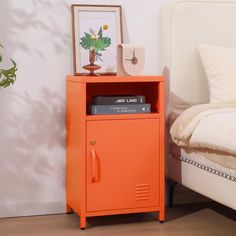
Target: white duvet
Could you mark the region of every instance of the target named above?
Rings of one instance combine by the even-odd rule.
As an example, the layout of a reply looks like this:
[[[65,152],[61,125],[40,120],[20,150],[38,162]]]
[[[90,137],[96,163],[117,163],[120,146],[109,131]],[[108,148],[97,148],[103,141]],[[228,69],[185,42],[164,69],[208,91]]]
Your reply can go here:
[[[236,155],[236,102],[232,103],[225,103],[203,104],[194,106],[188,109],[181,114],[176,120],[172,126],[170,131],[173,141],[178,145],[183,147],[204,148],[227,153],[232,155]]]

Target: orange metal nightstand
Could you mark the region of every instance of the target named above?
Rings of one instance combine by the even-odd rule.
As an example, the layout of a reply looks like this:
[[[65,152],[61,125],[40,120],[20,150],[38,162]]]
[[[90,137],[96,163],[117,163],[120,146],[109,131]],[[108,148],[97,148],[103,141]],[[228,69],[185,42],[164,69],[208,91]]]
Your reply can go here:
[[[164,78],[160,76],[121,77],[115,76],[89,77],[87,76],[67,76],[67,96],[66,103],[67,111],[66,115],[67,135],[66,150],[67,150],[66,173],[66,196],[67,212],[70,212],[72,208],[80,217],[80,226],[83,230],[86,226],[86,217],[128,213],[145,212],[159,212],[159,220],[164,222]],[[99,95],[121,95],[123,94],[145,95],[147,103],[151,103],[151,113],[145,114],[99,115],[89,115],[87,108],[87,104],[91,102],[92,96]]]

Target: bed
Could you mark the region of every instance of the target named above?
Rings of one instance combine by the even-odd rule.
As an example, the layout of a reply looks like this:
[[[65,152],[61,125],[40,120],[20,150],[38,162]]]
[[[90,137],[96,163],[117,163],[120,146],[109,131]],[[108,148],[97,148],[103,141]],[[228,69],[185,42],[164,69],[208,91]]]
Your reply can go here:
[[[200,59],[198,49],[199,44],[208,44],[224,46],[236,49],[236,28],[234,24],[236,21],[236,0],[223,1],[217,0],[176,0],[170,2],[164,6],[161,12],[161,31],[160,48],[161,52],[160,60],[161,68],[166,79],[166,99],[167,109],[166,120],[168,136],[169,134],[168,127],[171,127],[176,118],[183,112],[190,107],[196,106],[199,104],[207,104],[210,102],[209,83]],[[180,146],[178,147],[171,142],[167,142],[166,168],[167,178],[218,202],[236,210],[236,171],[235,167],[236,159],[234,153],[230,156],[231,164],[225,162],[225,159],[220,159],[213,151],[211,157],[206,155],[198,149]]]

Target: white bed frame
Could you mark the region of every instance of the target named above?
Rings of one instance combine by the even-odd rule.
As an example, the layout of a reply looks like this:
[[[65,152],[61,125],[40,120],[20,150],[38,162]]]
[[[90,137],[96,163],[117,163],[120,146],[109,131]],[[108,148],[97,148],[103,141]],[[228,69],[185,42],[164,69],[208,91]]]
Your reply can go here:
[[[191,105],[209,102],[209,95],[206,77],[197,51],[197,46],[201,43],[215,44],[216,45],[236,48],[236,29],[235,25],[236,19],[236,0],[175,0],[164,6],[161,12],[161,44],[160,48],[161,52],[161,67],[167,80],[167,90],[168,90],[166,99],[168,107],[167,117],[172,105]],[[236,210],[236,182],[227,179],[213,174],[167,155],[167,176],[171,179],[197,192]]]

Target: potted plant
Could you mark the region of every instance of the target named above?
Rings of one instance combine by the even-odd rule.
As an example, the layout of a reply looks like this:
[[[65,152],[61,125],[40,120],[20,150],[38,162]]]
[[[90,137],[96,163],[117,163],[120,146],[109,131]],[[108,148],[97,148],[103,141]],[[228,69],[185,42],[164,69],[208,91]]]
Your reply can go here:
[[[0,88],[5,88],[9,86],[14,83],[16,79],[16,75],[17,67],[15,61],[11,59],[12,65],[11,67],[7,68],[3,68],[1,65],[3,61],[3,56],[1,52],[0,54]],[[3,47],[1,43],[0,44],[0,49],[3,49]]]

